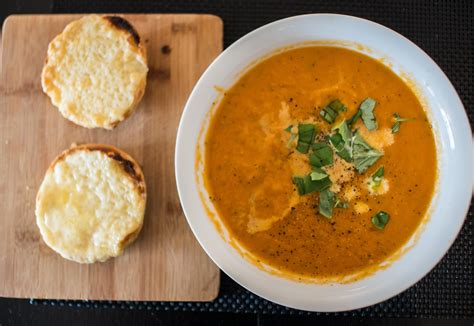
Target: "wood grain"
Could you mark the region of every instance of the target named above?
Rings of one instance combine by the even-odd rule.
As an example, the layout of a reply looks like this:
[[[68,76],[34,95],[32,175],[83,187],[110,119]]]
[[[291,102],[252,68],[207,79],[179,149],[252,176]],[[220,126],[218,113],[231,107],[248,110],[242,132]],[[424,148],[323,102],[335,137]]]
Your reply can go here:
[[[216,297],[219,285],[219,270],[206,255],[195,239],[182,213],[176,189],[174,171],[174,150],[176,133],[183,106],[194,84],[208,65],[222,50],[222,22],[218,17],[207,15],[124,15],[136,28],[146,43],[150,68],[145,96],[136,112],[113,131],[84,129],[64,119],[41,90],[40,75],[49,41],[71,21],[80,15],[44,15],[10,16],[4,25],[3,36],[0,98],[0,296],[19,297],[80,299],[198,301],[212,300]],[[117,146],[132,155],[143,167],[148,189],[148,199],[143,230],[135,243],[125,250],[123,256],[93,265],[82,265],[63,259],[43,243],[35,222],[34,210],[36,193],[51,160],[72,143],[102,143]]]

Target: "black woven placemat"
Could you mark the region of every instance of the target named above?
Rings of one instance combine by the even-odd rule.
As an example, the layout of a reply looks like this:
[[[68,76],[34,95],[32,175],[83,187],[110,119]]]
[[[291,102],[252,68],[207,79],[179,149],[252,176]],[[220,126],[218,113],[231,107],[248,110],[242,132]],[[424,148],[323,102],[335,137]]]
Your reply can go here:
[[[455,86],[467,110],[472,128],[474,117],[474,2],[469,0],[463,1],[346,1],[237,1],[222,0],[192,1],[101,1],[59,0],[54,3],[53,13],[123,12],[154,13],[210,13],[220,16],[224,22],[224,45],[227,46],[248,32],[271,21],[290,16],[308,13],[337,13],[358,16],[380,23],[401,33],[413,41],[422,48],[441,66]],[[473,258],[474,208],[471,203],[469,215],[461,232],[451,249],[435,269],[414,286],[396,297],[374,306],[349,312],[320,315],[367,317],[474,318],[474,275]],[[236,312],[274,314],[303,314],[307,313],[271,303],[245,290],[222,273],[221,289],[218,298],[212,302],[202,303],[180,302],[145,302],[30,300],[34,304],[154,310]]]

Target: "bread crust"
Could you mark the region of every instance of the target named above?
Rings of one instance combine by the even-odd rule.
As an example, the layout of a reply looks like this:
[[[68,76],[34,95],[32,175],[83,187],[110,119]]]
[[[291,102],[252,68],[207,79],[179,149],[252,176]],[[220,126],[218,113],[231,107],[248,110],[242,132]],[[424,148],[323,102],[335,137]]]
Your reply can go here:
[[[120,16],[113,15],[111,16],[102,16],[102,18],[106,19],[112,26],[129,34],[131,39],[129,40],[135,44],[135,45],[140,47],[141,43],[140,37],[135,29],[127,20]]]
[[[135,183],[139,192],[145,201],[146,199],[146,184],[142,169],[136,161],[127,153],[114,146],[105,144],[97,144],[92,143],[88,144],[81,144],[83,145],[72,144],[70,148],[64,151],[56,157],[50,165],[47,172],[52,172],[56,164],[64,160],[67,156],[79,151],[101,151],[111,158],[119,162],[121,166],[126,173]]]

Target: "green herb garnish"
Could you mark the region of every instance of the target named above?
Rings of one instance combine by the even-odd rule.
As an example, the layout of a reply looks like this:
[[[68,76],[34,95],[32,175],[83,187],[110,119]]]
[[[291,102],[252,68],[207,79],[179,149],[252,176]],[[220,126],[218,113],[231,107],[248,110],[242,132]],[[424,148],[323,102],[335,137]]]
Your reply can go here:
[[[329,140],[335,149],[337,154],[347,162],[352,162],[352,141],[353,135],[345,119],[343,121],[333,128],[334,134],[329,137]]]
[[[371,177],[371,182],[370,187],[373,189],[375,189],[379,187],[382,181],[384,174],[384,166],[382,166],[377,169],[377,170]]]
[[[296,149],[297,150],[302,153],[307,153],[311,145],[314,141],[315,136],[316,132],[316,128],[315,125],[311,124],[299,124],[298,127],[298,141]]]
[[[397,114],[399,113],[394,113],[393,115],[395,123],[394,124],[392,127],[392,133],[394,134],[398,132],[399,131],[401,122],[404,122],[409,121],[414,119],[406,118],[402,118]]]
[[[347,123],[346,120],[342,120],[337,126],[333,127],[332,131],[336,131],[341,135],[344,142],[348,142],[351,140],[352,136],[352,132]]]
[[[345,112],[347,111],[347,107],[339,100],[337,99],[328,104],[328,106],[338,111],[339,112]]]
[[[320,115],[324,120],[330,124],[334,123],[337,117],[339,112],[345,112],[347,111],[347,107],[338,100],[336,99],[330,103],[320,111]]]
[[[327,190],[320,192],[319,201],[319,213],[327,218],[332,218],[333,209],[335,205],[336,199],[336,198],[335,194],[331,191],[327,189]]]
[[[343,202],[338,199],[334,193],[328,189],[325,190],[321,192],[320,191],[319,204],[319,213],[327,218],[332,218],[333,208],[341,208],[345,209],[349,206],[347,202]]]
[[[348,125],[351,126],[361,117],[362,113],[362,112],[359,108],[354,115],[348,120]]]
[[[320,180],[328,177],[328,174],[323,170],[322,169],[313,167],[313,171],[310,174],[311,180],[316,181],[316,180]]]
[[[330,141],[333,146],[334,146],[336,150],[336,154],[342,158],[349,163],[352,162],[352,151],[350,147],[351,146],[351,142],[344,142],[342,136],[339,134],[334,134],[334,135],[330,137]]]
[[[362,120],[369,131],[375,130],[378,127],[377,122],[375,118],[374,111],[376,105],[376,101],[375,100],[371,98],[366,98],[360,105],[361,116]]]
[[[353,142],[353,159],[355,167],[359,174],[363,173],[379,159],[383,154],[379,151],[371,147],[360,135],[356,130],[354,135]]]
[[[293,182],[297,187],[299,195],[305,195],[317,191],[321,192],[322,191],[329,188],[332,184],[329,177],[317,180],[311,180],[311,174],[302,177],[294,176],[293,178]]]
[[[337,199],[335,204],[334,207],[337,208],[341,208],[346,209],[350,206],[349,205],[347,202],[343,202],[338,199]]]
[[[336,133],[329,137],[330,142],[333,146],[335,148],[336,152],[339,152],[343,150],[345,145],[345,143],[341,134],[337,133]]]
[[[383,230],[388,222],[389,222],[390,216],[389,214],[383,211],[379,211],[373,216],[371,220],[373,225],[378,229],[381,230]]]
[[[324,143],[316,143],[312,145],[312,149],[313,151],[309,157],[310,163],[313,167],[321,168],[321,167],[334,164],[333,163],[333,152],[330,146]]]
[[[298,134],[292,132],[293,125],[289,125],[288,127],[284,129],[284,131],[290,133],[290,137],[286,144],[288,148],[292,147],[292,145],[295,140],[298,136]]]

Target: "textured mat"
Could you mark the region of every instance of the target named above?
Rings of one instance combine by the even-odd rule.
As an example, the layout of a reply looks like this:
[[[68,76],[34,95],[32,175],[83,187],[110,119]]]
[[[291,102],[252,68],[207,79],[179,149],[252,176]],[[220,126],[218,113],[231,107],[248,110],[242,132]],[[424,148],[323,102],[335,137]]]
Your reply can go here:
[[[53,11],[57,13],[116,12],[160,13],[175,12],[210,13],[220,16],[224,22],[224,41],[227,46],[248,32],[269,22],[289,16],[310,13],[337,13],[359,16],[382,24],[403,34],[425,50],[440,66],[446,73],[459,93],[468,113],[472,128],[474,119],[474,3],[470,1],[362,1],[358,2],[352,1],[254,1],[205,0],[197,1],[124,1],[120,0],[104,1],[60,0],[54,4]],[[474,318],[474,265],[473,258],[474,208],[471,203],[470,213],[460,234],[452,247],[442,261],[424,278],[414,286],[396,297],[374,306],[344,313],[316,313],[331,316],[451,318]],[[208,311],[276,314],[308,314],[308,313],[280,306],[267,301],[247,291],[222,274],[221,288],[219,296],[215,301],[206,303],[174,302],[111,302],[32,300],[33,304],[134,309],[184,311]]]

